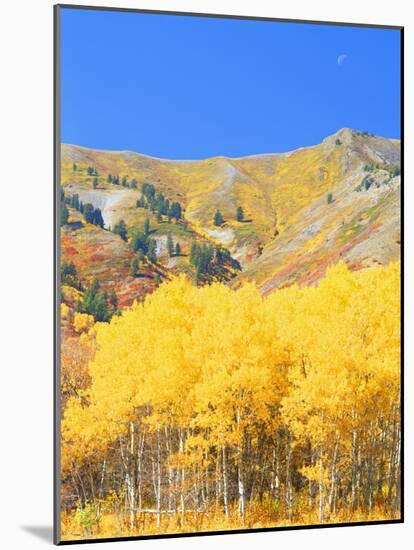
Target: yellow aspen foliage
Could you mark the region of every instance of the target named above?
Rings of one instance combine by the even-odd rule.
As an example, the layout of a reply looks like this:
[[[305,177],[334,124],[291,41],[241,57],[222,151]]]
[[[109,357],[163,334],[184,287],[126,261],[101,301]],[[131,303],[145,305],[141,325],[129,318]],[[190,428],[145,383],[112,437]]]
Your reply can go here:
[[[315,522],[353,521],[360,519],[397,517],[399,513],[400,483],[399,463],[400,335],[400,264],[351,273],[342,261],[328,269],[326,276],[317,286],[302,288],[293,286],[263,297],[252,283],[235,290],[220,283],[196,288],[182,276],[163,284],[142,303],[136,303],[108,323],[97,323],[86,338],[95,342],[88,366],[89,383],[72,392],[65,408],[62,424],[62,474],[80,502],[67,505],[69,526],[88,516],[88,504],[107,497],[107,521],[125,533],[200,530],[199,515],[208,514],[209,529]],[[79,333],[91,329],[90,316],[75,313],[74,326]],[[145,528],[137,524],[137,513],[153,515]],[[96,536],[115,535],[101,530],[99,521],[93,529]]]
[[[93,316],[85,313],[76,312],[74,315],[73,326],[75,331],[79,333],[88,332],[94,325],[95,321]]]
[[[69,320],[70,312],[70,308],[65,303],[61,303],[61,319],[67,320],[68,318]]]

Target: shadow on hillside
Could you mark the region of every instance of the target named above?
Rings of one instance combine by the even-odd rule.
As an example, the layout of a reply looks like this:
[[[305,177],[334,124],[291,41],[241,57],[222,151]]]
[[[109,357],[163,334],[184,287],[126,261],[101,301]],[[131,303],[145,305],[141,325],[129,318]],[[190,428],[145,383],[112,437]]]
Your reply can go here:
[[[80,229],[85,225],[80,221],[73,221],[75,222],[70,222],[64,225],[69,229]]]
[[[138,279],[151,279],[154,277],[150,274],[146,273],[138,273],[134,275],[133,278]]]

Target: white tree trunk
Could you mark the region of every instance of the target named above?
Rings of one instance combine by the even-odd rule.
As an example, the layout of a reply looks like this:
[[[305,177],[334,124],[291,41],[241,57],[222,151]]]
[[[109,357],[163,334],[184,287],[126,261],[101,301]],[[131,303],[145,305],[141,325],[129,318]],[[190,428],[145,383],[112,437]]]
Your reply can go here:
[[[225,514],[227,518],[229,517],[228,500],[228,493],[227,470],[227,464],[226,449],[224,445],[222,448],[222,462],[223,466],[222,470],[223,484],[223,502]]]

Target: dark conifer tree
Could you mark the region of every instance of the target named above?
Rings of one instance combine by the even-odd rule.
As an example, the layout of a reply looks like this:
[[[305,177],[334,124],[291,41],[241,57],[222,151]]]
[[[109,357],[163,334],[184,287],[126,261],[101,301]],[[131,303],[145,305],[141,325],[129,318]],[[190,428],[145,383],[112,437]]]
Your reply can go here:
[[[67,224],[68,223],[69,215],[69,211],[65,204],[62,204],[61,209],[61,224],[62,226]]]
[[[168,234],[167,239],[167,250],[170,257],[172,257],[174,253],[174,245],[173,240],[170,234]]]
[[[215,215],[214,216],[214,225],[219,226],[219,227],[223,225],[224,221],[224,219],[220,211],[216,211]]]
[[[96,225],[100,226],[102,229],[104,226],[104,222],[101,211],[98,207],[97,209],[94,210],[93,219],[93,224]]]
[[[115,312],[118,310],[118,299],[116,293],[114,289],[112,289],[111,292],[110,296],[109,301],[112,307],[114,313]]]
[[[114,233],[119,235],[124,241],[127,241],[128,236],[127,231],[127,227],[124,221],[125,220],[120,220],[119,223],[115,224],[113,230]]]
[[[155,263],[157,259],[156,250],[156,243],[155,239],[149,239],[148,246],[148,250],[147,254],[148,258],[150,261]]]
[[[149,235],[150,231],[150,222],[148,216],[145,220],[144,225],[144,233],[147,237]]]
[[[96,321],[101,322],[108,322],[110,319],[110,315],[108,310],[107,297],[107,292],[106,291],[97,294],[95,300],[95,315]]]
[[[130,275],[134,277],[136,277],[138,273],[139,269],[139,261],[137,257],[133,257],[135,258],[132,258],[130,266]]]
[[[149,246],[149,240],[147,236],[143,233],[139,232],[133,236],[132,243],[132,248],[134,252],[141,251],[143,255],[147,255]]]
[[[84,206],[84,212],[83,212],[85,220],[89,223],[92,224],[94,223],[94,212],[95,210],[92,204],[90,203],[86,203]]]

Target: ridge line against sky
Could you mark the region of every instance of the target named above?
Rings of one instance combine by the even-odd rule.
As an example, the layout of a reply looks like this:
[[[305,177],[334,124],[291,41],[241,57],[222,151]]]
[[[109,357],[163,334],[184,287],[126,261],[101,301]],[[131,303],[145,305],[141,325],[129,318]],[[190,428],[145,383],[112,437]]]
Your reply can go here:
[[[197,160],[219,156],[237,157],[281,153],[316,144],[343,127],[355,128],[385,137],[400,139],[400,30],[207,18],[61,8],[61,142],[74,143],[93,149],[135,151],[148,156],[173,160]]]
[[[195,159],[185,158],[173,158],[159,157],[134,150],[128,149],[104,149],[91,147],[80,144],[62,142],[60,146],[75,147],[102,153],[117,154],[128,154],[126,153],[142,156],[159,161],[176,162],[193,162],[209,160],[216,158],[221,158],[235,160],[253,157],[259,157],[277,155],[289,155],[299,150],[320,146],[326,138],[331,138],[338,134],[344,130],[349,130],[353,132],[361,132],[357,129],[342,128],[330,135],[325,137],[321,142],[298,147],[290,150],[277,152],[253,153],[240,156],[218,155],[202,158]],[[374,135],[373,137],[381,139],[395,139],[400,140],[400,138],[389,138],[382,136]]]

